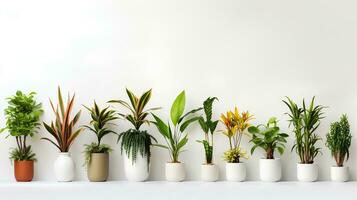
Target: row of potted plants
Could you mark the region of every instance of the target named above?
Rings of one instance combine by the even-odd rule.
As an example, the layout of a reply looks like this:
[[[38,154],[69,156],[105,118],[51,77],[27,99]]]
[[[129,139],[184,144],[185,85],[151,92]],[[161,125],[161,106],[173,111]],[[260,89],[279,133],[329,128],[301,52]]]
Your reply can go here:
[[[218,100],[215,96],[207,98],[201,107],[185,112],[186,98],[184,90],[177,96],[171,107],[169,120],[163,120],[153,112],[160,107],[145,109],[151,97],[152,91],[147,91],[138,97],[128,89],[126,91],[129,101],[119,100],[109,100],[108,104],[120,104],[127,112],[117,112],[109,106],[101,109],[95,101],[92,107],[83,106],[90,114],[91,120],[88,125],[76,127],[82,111],[72,115],[75,97],[68,95],[67,103],[63,99],[60,88],[58,88],[58,102],[56,106],[50,99],[50,105],[56,118],[50,123],[43,122],[44,127],[51,137],[44,137],[40,138],[53,144],[60,152],[54,164],[54,172],[58,181],[72,181],[74,177],[74,162],[69,153],[71,146],[77,137],[85,130],[96,135],[97,141],[84,145],[85,165],[89,181],[106,181],[109,173],[109,153],[113,150],[110,146],[102,143],[102,138],[109,134],[116,134],[121,145],[121,151],[124,156],[124,163],[125,175],[129,181],[144,181],[148,179],[150,170],[151,145],[168,150],[171,160],[165,164],[165,173],[167,181],[183,181],[185,177],[185,168],[179,157],[188,141],[186,130],[191,124],[197,123],[202,130],[203,139],[198,141],[203,147],[205,154],[205,161],[201,168],[201,176],[203,181],[216,181],[219,177],[219,168],[213,163],[214,135],[219,131],[227,137],[229,148],[222,156],[226,162],[226,180],[231,181],[244,181],[246,177],[246,167],[242,160],[248,158],[248,154],[241,146],[242,137],[249,137],[253,146],[250,151],[252,155],[258,147],[265,151],[265,158],[259,161],[261,181],[277,181],[281,179],[282,164],[280,159],[275,157],[275,152],[283,154],[286,146],[288,134],[281,132],[277,118],[271,117],[266,124],[254,125],[250,124],[253,117],[248,111],[240,112],[237,107],[221,115],[220,119],[213,119],[213,103]],[[17,147],[12,149],[10,153],[10,159],[14,161],[14,173],[17,181],[32,181],[35,155],[26,140],[33,136],[41,126],[40,119],[43,112],[41,103],[36,103],[34,91],[28,94],[17,91],[15,95],[8,98],[8,106],[5,110],[6,120],[6,127],[1,132],[6,130],[16,141]],[[321,152],[317,145],[321,138],[315,133],[319,126],[325,107],[320,105],[315,105],[315,96],[308,106],[304,99],[301,107],[294,102],[288,96],[284,102],[289,109],[288,115],[290,124],[295,135],[295,142],[291,150],[295,150],[301,161],[297,165],[297,177],[299,181],[317,181],[318,169],[313,159]],[[351,144],[351,135],[347,116],[343,115],[339,121],[332,123],[326,138],[326,144],[336,162],[336,166],[331,167],[331,179],[335,181],[348,181],[348,168],[343,165],[345,160],[349,159],[349,148]],[[115,132],[112,126],[119,117],[132,124],[133,128],[120,133]],[[145,124],[154,124],[164,140],[165,144],[159,144],[154,137],[141,127]],[[221,122],[224,126],[224,130],[216,131],[217,125]],[[152,115],[152,120],[148,119]]]

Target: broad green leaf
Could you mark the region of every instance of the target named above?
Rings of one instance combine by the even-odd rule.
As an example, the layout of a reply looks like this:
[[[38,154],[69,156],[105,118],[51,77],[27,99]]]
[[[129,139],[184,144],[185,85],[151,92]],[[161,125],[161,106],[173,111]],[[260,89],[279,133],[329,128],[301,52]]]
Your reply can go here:
[[[176,126],[178,122],[184,111],[185,107],[185,102],[186,100],[185,95],[185,91],[182,91],[176,98],[172,105],[170,114],[172,123]]]

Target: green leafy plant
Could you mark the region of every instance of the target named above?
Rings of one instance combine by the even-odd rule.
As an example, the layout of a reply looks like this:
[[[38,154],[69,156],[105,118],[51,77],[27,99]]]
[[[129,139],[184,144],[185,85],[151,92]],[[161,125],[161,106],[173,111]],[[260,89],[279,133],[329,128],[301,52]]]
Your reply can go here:
[[[280,129],[277,124],[278,122],[276,118],[275,117],[271,117],[265,126],[263,123],[257,126],[252,126],[248,128],[248,133],[249,131],[252,135],[252,139],[250,140],[254,145],[251,149],[251,154],[253,154],[256,148],[260,147],[261,148],[265,151],[266,155],[266,159],[274,159],[274,153],[277,149],[281,156],[284,152],[285,147],[286,139],[289,136],[285,133],[280,132]]]
[[[129,98],[130,103],[122,100],[112,100],[108,103],[118,103],[127,109],[130,112],[127,114],[119,113],[119,115],[126,119],[134,126],[134,129],[130,129],[126,131],[119,134],[117,142],[121,142],[121,153],[124,149],[127,156],[132,159],[132,163],[135,163],[138,153],[142,156],[147,157],[147,161],[150,162],[150,158],[151,154],[150,147],[153,141],[157,140],[145,130],[143,131],[139,128],[145,123],[149,125],[150,121],[146,119],[150,111],[156,110],[161,108],[153,108],[145,110],[144,109],[151,97],[152,91],[151,89],[145,92],[139,97],[135,96],[130,90],[126,89],[126,92]]]
[[[118,134],[112,130],[107,126],[110,125],[112,121],[118,119],[114,110],[110,110],[109,107],[103,108],[105,109],[100,109],[100,108],[95,101],[94,104],[92,108],[91,108],[84,106],[90,113],[92,120],[90,121],[90,125],[86,125],[83,127],[85,127],[95,134],[97,138],[97,142],[94,142],[88,145],[88,144],[84,145],[85,147],[85,166],[87,166],[90,162],[91,154],[94,153],[108,153],[112,150],[109,145],[104,144],[100,144],[103,137],[109,134]]]
[[[55,107],[51,100],[50,101],[51,106],[55,115],[55,121],[53,121],[49,124],[43,122],[45,129],[52,135],[55,140],[52,140],[46,137],[40,138],[50,142],[62,152],[68,152],[70,148],[74,141],[83,130],[83,128],[80,128],[74,131],[74,127],[79,120],[81,111],[79,111],[71,120],[71,113],[73,109],[75,94],[72,98],[68,95],[67,103],[65,108],[60,88],[58,86],[58,105]]]
[[[182,91],[176,98],[172,104],[170,113],[172,125],[171,126],[169,121],[166,125],[157,115],[152,114],[155,120],[154,123],[159,131],[166,141],[166,145],[158,144],[153,145],[159,147],[160,147],[168,150],[170,155],[171,161],[173,163],[179,163],[179,156],[182,151],[182,148],[187,144],[188,140],[187,134],[184,133],[187,127],[194,122],[200,119],[200,116],[190,116],[199,111],[203,108],[194,109],[190,111],[183,115],[185,108],[186,100],[185,91]]]
[[[350,127],[347,116],[345,114],[341,116],[340,121],[332,123],[330,126],[330,131],[327,135],[326,146],[330,149],[331,153],[331,154],[334,158],[336,162],[337,166],[342,167],[345,160],[348,160],[349,156],[349,150],[351,143],[352,136],[350,132]]]
[[[214,121],[212,121],[212,106],[214,101],[219,99],[215,97],[208,97],[203,103],[203,107],[205,115],[205,118],[201,116],[198,121],[202,130],[203,130],[205,138],[204,140],[200,140],[196,141],[202,143],[205,151],[206,163],[207,164],[212,164],[213,154],[213,145],[214,143],[213,138],[214,140],[213,135],[215,132],[215,130],[219,121],[218,120]]]
[[[243,158],[248,159],[248,157],[246,151],[242,149],[239,147],[231,149],[227,150],[229,151],[224,152],[224,153],[223,157],[226,162],[231,163],[239,163],[239,158]]]
[[[27,145],[27,137],[33,137],[40,125],[39,120],[43,112],[41,103],[37,103],[35,99],[36,92],[30,92],[29,94],[25,94],[20,91],[16,91],[16,95],[7,98],[9,106],[5,109],[6,121],[6,127],[1,130],[2,133],[4,130],[8,130],[10,136],[16,137],[17,148],[13,148],[10,153],[10,159],[15,161],[32,160],[36,160],[35,155],[32,151],[30,146]]]
[[[295,133],[295,142],[291,150],[295,150],[299,157],[302,164],[310,164],[314,162],[314,158],[320,153],[321,148],[316,147],[316,143],[321,139],[315,132],[320,124],[320,120],[323,119],[323,114],[322,110],[326,107],[319,105],[315,106],[315,97],[312,98],[310,105],[306,106],[305,100],[303,100],[303,105],[304,106],[300,107],[290,99],[291,98],[286,97],[287,100],[282,100],[288,106],[290,113],[285,113],[291,118],[289,119],[290,125],[294,126],[293,132]]]

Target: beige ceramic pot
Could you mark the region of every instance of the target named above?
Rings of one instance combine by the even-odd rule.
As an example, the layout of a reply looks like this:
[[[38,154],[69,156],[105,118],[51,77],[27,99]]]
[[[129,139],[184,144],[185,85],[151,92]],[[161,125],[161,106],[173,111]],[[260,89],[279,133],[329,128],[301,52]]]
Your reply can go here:
[[[107,153],[92,153],[90,162],[88,165],[87,173],[88,179],[92,182],[102,182],[106,181],[108,177],[109,167],[109,154]]]

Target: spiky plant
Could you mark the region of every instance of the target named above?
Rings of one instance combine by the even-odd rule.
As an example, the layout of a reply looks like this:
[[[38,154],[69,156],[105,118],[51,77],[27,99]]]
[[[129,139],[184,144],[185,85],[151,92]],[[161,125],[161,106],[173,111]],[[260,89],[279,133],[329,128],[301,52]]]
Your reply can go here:
[[[84,145],[85,147],[85,163],[84,165],[86,166],[90,163],[91,159],[91,154],[94,153],[108,153],[112,150],[109,145],[104,144],[100,144],[103,137],[107,135],[112,133],[117,135],[117,133],[109,128],[108,125],[110,125],[112,121],[118,119],[114,110],[110,110],[109,107],[103,108],[105,109],[100,109],[100,108],[94,100],[94,104],[92,108],[91,108],[84,106],[90,113],[92,120],[90,121],[90,125],[86,125],[83,127],[85,127],[95,134],[97,138],[97,142],[94,142],[88,145],[88,144]]]
[[[290,113],[285,113],[291,118],[289,119],[290,125],[294,126],[293,132],[295,133],[295,143],[292,148],[292,150],[296,149],[295,150],[299,157],[302,164],[310,164],[314,162],[314,158],[321,152],[321,148],[316,147],[317,142],[322,139],[315,133],[320,124],[320,120],[323,119],[323,114],[322,110],[326,107],[319,105],[315,106],[315,97],[312,98],[310,105],[306,106],[305,100],[303,100],[303,105],[304,106],[300,107],[288,97],[286,97],[287,100],[282,101],[288,106]]]
[[[60,87],[58,87],[58,105],[55,107],[51,100],[50,101],[51,106],[53,111],[55,115],[55,121],[53,121],[49,124],[43,122],[45,129],[53,136],[54,140],[52,140],[47,137],[42,137],[41,139],[48,141],[51,143],[62,152],[68,152],[70,148],[74,141],[83,130],[83,127],[76,130],[74,128],[80,117],[81,110],[71,119],[71,113],[73,108],[75,95],[73,95],[71,99],[69,94],[68,97],[67,104],[65,108],[61,92]]]
[[[112,100],[108,103],[118,103],[129,111],[127,114],[119,113],[120,117],[121,116],[131,123],[135,127],[119,134],[117,142],[121,142],[121,154],[124,150],[129,159],[131,159],[132,163],[135,163],[138,153],[142,156],[147,157],[147,161],[150,162],[150,158],[151,154],[150,147],[153,141],[157,140],[145,130],[144,131],[140,130],[141,126],[145,123],[150,125],[150,121],[147,118],[149,112],[160,108],[152,108],[145,110],[144,109],[151,97],[152,91],[151,89],[145,92],[139,97],[133,94],[130,90],[126,89],[126,92],[129,98],[130,103],[122,100]]]
[[[217,125],[219,121],[218,120],[212,121],[212,106],[214,101],[219,99],[215,97],[208,97],[203,103],[203,107],[205,115],[205,117],[200,117],[198,121],[202,130],[203,130],[205,139],[201,140],[197,140],[197,142],[202,143],[205,151],[206,163],[207,164],[212,164],[213,156],[213,148],[214,140],[213,135],[215,132]]]
[[[331,154],[334,158],[336,162],[337,166],[342,167],[344,162],[344,161],[349,159],[349,150],[351,143],[352,136],[350,132],[350,127],[347,116],[346,114],[345,114],[341,116],[340,121],[332,123],[330,127],[330,131],[327,135],[326,146],[330,149],[331,153]]]
[[[6,121],[6,127],[0,131],[8,130],[9,136],[13,136],[16,140],[17,148],[12,148],[10,154],[10,159],[15,161],[32,160],[36,160],[35,155],[32,151],[30,146],[27,145],[27,137],[33,137],[40,125],[39,120],[43,112],[42,108],[42,104],[36,102],[35,97],[36,93],[32,92],[28,94],[25,94],[20,91],[16,91],[16,95],[7,98],[9,106],[5,109]]]

